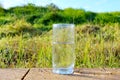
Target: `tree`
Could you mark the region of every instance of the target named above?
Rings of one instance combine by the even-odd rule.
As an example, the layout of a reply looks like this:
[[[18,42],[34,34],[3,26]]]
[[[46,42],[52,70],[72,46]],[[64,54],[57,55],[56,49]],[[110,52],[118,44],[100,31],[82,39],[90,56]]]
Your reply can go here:
[[[63,22],[64,18],[63,16],[58,13],[51,12],[49,13],[48,13],[41,18],[38,22],[39,23],[41,23],[45,25],[49,25],[50,24]]]
[[[0,2],[0,7],[2,7],[2,4]]]
[[[97,14],[98,13],[96,13],[89,11],[87,12],[86,13],[86,20],[89,22],[93,22],[93,21],[95,18]]]
[[[96,23],[99,24],[97,23],[102,24],[110,23],[114,23],[118,22],[117,17],[116,16],[111,14],[112,13],[101,13],[97,14],[97,15],[94,20],[94,23]]]
[[[82,23],[86,21],[85,18],[85,11],[82,9],[75,9],[71,8],[68,8],[64,9],[63,15],[64,14],[65,15],[67,19],[70,23],[74,23],[77,24]]]
[[[48,10],[50,11],[54,11],[54,12],[59,10],[58,5],[57,7],[54,3],[50,3],[52,4],[47,5]]]
[[[3,8],[1,2],[0,5],[0,16],[6,15],[5,14],[5,9]]]

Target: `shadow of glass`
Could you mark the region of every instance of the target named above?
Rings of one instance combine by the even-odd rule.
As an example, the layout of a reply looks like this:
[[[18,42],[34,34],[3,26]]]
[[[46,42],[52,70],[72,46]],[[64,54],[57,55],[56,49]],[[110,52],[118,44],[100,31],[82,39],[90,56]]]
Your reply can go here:
[[[69,76],[81,78],[79,77],[88,78],[91,80],[116,80],[117,76],[116,78],[114,74],[114,76],[110,74],[112,73],[108,72],[102,72],[88,71],[82,71],[80,72],[76,71],[72,74],[68,75]]]

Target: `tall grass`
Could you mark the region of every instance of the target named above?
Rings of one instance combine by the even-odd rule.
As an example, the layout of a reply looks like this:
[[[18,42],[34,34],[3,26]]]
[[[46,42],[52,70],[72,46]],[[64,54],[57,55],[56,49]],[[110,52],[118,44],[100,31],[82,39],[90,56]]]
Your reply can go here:
[[[50,41],[47,37],[43,37],[41,38],[40,36],[32,37],[34,38],[24,39],[22,35],[21,36],[11,37],[7,37],[0,40],[0,52],[1,56],[0,58],[1,62],[0,63],[4,63],[2,64],[0,64],[0,67],[50,67],[51,65],[51,46]]]
[[[120,67],[120,25],[118,24],[113,24],[100,27],[102,26],[86,25],[80,25],[76,26],[75,31],[76,31],[75,35],[76,37],[76,41],[75,39],[76,45],[75,50],[76,58],[75,67],[79,68],[82,67],[92,68],[95,67]],[[33,36],[34,32],[36,32],[36,31],[32,30],[27,31],[26,29],[25,31],[18,34],[16,32],[14,36],[10,35],[2,36],[0,40],[0,66],[1,68],[5,68],[12,67],[10,68],[29,67],[51,67],[52,65],[52,44],[51,46],[52,38],[52,30],[43,34],[39,34],[39,32],[38,32]],[[8,27],[2,27],[0,30],[3,34],[4,33],[6,32],[2,31]],[[24,23],[28,26],[32,26],[30,24]],[[41,29],[37,29],[37,31],[39,31]],[[35,28],[33,27],[32,27],[33,29]]]
[[[76,57],[77,55],[76,62],[76,67],[90,67],[88,68],[97,67],[120,67],[120,51],[119,53],[120,46],[119,48],[120,42],[119,44],[120,40],[120,34],[119,36],[120,32],[120,28],[118,24],[115,24],[111,26],[109,25],[103,26],[105,27],[99,27],[99,25],[97,30],[96,27],[97,26],[92,26],[76,27],[77,34],[76,49]],[[87,28],[88,30],[85,29]]]

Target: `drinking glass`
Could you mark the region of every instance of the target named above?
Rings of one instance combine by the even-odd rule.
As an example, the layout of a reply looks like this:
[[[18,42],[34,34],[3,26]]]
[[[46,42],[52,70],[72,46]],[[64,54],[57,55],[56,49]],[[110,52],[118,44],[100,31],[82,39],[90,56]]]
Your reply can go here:
[[[75,56],[75,51],[74,46],[75,48],[74,35],[74,24],[53,24],[53,34],[52,49],[53,49],[52,52],[53,50],[52,55],[52,61],[53,69],[53,73],[64,74],[72,74],[74,70]]]

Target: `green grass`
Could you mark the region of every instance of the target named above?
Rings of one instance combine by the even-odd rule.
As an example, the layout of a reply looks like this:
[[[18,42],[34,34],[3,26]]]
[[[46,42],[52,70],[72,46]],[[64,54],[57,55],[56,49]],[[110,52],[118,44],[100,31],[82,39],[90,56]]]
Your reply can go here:
[[[0,41],[0,67],[3,68],[19,68],[24,67],[22,68],[31,67],[52,67],[52,30],[51,30],[47,32],[46,31],[42,32],[41,31],[39,28],[32,27],[32,25],[28,24],[23,19],[23,22],[17,21],[13,24],[8,24],[3,27],[0,28],[0,36],[1,34]],[[89,68],[100,67],[120,67],[120,24],[115,24],[103,26],[94,26],[87,24],[89,25],[84,24],[86,25],[77,25],[75,29],[75,35],[76,39],[75,40],[76,44],[75,51],[76,57],[75,66],[76,68],[85,67]],[[22,22],[22,29],[21,28],[17,28],[20,27]],[[13,28],[8,28],[12,25]],[[15,26],[19,26],[17,27],[15,29],[14,26]],[[8,31],[5,29],[9,29]],[[12,32],[13,34],[9,33]],[[16,23],[20,22],[19,23],[19,24]],[[3,34],[4,32],[4,36]]]
[[[91,30],[91,32],[87,30],[85,31],[87,32],[82,32],[86,28],[79,27],[78,25],[77,29],[78,33],[77,34],[76,49],[77,47],[76,52],[76,57],[77,55],[76,62],[76,67],[87,67],[91,68],[96,67],[120,67],[120,51],[119,53],[120,45],[119,47],[120,43],[119,44],[120,40],[120,34],[119,36],[120,32],[120,30],[119,32],[120,28],[119,25],[115,24],[110,27],[107,26],[111,26],[110,25],[102,27],[97,31],[93,30],[96,28],[90,27],[92,28],[88,30]],[[81,38],[80,36],[81,34]]]

